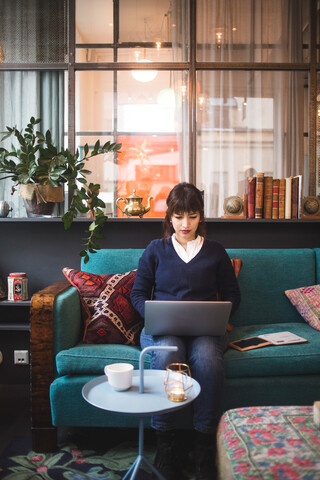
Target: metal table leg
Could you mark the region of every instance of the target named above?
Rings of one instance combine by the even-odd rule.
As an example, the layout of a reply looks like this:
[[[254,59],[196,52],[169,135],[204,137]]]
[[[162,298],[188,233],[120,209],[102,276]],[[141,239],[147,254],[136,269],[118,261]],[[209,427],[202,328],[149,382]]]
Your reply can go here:
[[[157,477],[160,480],[166,480],[160,473],[149,461],[144,455],[144,417],[139,417],[139,440],[138,455],[136,459],[128,471],[123,478],[123,480],[129,479],[134,480],[135,479],[141,464],[143,461]]]

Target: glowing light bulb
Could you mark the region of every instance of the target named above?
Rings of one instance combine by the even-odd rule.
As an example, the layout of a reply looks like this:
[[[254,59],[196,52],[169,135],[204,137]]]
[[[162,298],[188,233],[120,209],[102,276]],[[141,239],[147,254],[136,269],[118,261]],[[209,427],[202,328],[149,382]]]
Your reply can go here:
[[[133,78],[140,82],[146,83],[151,81],[155,79],[157,75],[158,71],[156,70],[132,70],[131,75],[132,73]],[[142,59],[137,61],[137,63],[152,63],[151,60],[146,59]]]

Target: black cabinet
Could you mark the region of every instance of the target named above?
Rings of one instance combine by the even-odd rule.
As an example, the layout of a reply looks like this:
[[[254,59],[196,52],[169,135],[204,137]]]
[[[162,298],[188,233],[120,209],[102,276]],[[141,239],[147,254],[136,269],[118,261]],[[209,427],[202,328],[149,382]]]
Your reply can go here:
[[[2,361],[0,364],[0,384],[14,384],[29,383],[30,375],[30,370],[29,366],[30,358],[30,300],[19,302],[10,302],[3,299],[0,303],[0,348]],[[27,363],[21,362],[19,352],[27,352]],[[19,359],[15,358],[19,355]]]

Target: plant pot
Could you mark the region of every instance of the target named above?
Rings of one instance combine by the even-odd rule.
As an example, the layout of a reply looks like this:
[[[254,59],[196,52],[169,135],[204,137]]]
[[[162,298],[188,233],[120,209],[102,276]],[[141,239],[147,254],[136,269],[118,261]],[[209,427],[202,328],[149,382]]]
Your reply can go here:
[[[47,216],[52,216],[55,207],[57,203],[64,200],[63,190],[62,186],[57,187],[53,187],[50,185],[28,184],[26,185],[21,185],[20,192],[19,194],[24,200],[25,205],[28,217]]]
[[[54,202],[37,202],[36,198],[35,198],[31,200],[24,199],[24,202],[28,217],[47,216],[52,216],[56,203]]]

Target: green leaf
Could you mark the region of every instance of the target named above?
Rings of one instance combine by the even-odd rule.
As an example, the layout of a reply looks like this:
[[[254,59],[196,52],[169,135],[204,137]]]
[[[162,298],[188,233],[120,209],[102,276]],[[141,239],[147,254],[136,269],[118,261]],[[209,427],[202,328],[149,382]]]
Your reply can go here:
[[[89,260],[89,256],[87,252],[85,252],[84,260],[84,264],[87,264]]]
[[[69,229],[76,215],[76,211],[69,209],[69,211],[68,211],[63,215],[62,220],[62,221],[64,225],[65,230]]]
[[[98,151],[100,147],[100,140],[97,140],[94,147],[93,152],[93,154],[96,154]]]
[[[52,140],[52,138],[50,130],[47,130],[46,135],[46,142],[47,144],[51,144]]]

